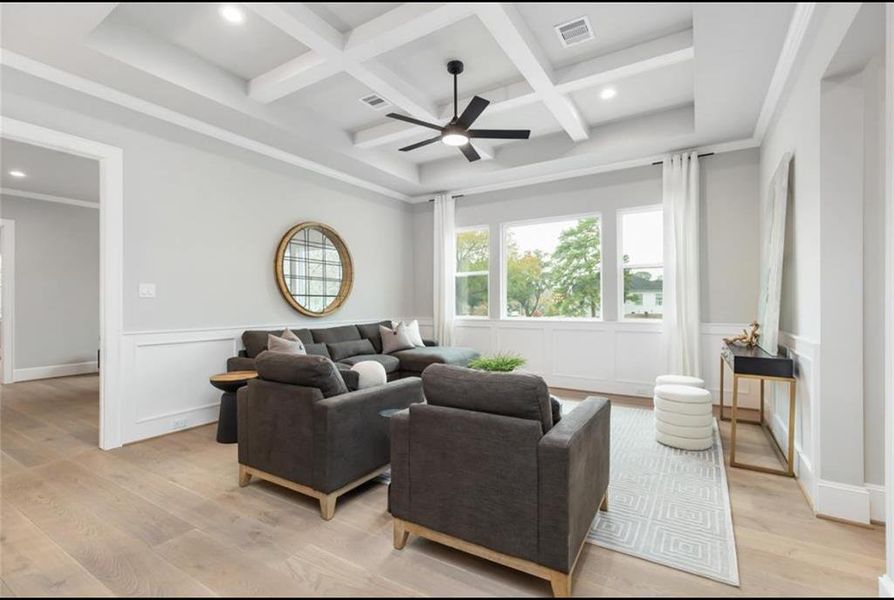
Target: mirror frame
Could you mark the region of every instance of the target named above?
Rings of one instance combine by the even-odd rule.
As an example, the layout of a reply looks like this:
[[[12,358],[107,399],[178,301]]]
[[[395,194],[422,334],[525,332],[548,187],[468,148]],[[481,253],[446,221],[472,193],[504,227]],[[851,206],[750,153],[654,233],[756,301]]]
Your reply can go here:
[[[280,293],[290,306],[303,315],[314,317],[322,317],[332,314],[342,306],[349,296],[353,286],[354,271],[352,258],[346,244],[338,233],[326,224],[312,221],[304,221],[293,226],[282,236],[275,255],[274,264],[275,277]],[[284,278],[283,263],[285,252],[289,242],[295,234],[302,230],[313,228],[319,229],[330,239],[337,250],[342,264],[342,279],[339,291],[334,300],[321,311],[313,311],[299,304],[292,296]]]

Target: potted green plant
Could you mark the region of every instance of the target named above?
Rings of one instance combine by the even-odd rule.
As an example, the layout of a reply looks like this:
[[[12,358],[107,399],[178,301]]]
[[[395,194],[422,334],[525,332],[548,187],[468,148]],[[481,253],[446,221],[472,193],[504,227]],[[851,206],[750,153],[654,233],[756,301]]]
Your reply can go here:
[[[474,369],[493,372],[511,372],[521,367],[526,363],[526,359],[518,355],[502,353],[488,356],[481,356],[469,362],[468,367]]]

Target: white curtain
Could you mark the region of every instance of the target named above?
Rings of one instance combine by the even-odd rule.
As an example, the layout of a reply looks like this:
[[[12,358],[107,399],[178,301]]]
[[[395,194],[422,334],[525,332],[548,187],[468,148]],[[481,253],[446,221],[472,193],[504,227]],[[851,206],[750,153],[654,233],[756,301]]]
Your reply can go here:
[[[674,155],[665,159],[663,165],[664,253],[663,330],[668,374],[700,376],[700,292],[699,259],[699,168],[697,152]]]
[[[455,308],[455,223],[454,219],[455,201],[449,194],[437,194],[434,201],[433,270],[433,300],[434,336],[440,345],[448,345],[452,343]]]

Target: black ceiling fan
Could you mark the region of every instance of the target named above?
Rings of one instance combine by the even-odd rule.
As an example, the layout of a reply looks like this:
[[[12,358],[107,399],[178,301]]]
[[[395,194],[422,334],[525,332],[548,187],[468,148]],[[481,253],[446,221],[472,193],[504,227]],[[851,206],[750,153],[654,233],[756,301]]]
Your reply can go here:
[[[410,151],[441,140],[445,145],[456,146],[470,162],[479,160],[480,156],[469,141],[474,138],[489,139],[528,139],[530,135],[530,130],[469,129],[472,124],[490,103],[485,99],[475,95],[461,115],[457,116],[457,76],[463,72],[464,68],[463,62],[458,60],[451,60],[447,65],[447,71],[453,76],[454,90],[454,115],[451,121],[445,126],[430,123],[407,116],[389,112],[386,116],[395,119],[436,130],[440,132],[438,136],[404,147],[400,151]]]

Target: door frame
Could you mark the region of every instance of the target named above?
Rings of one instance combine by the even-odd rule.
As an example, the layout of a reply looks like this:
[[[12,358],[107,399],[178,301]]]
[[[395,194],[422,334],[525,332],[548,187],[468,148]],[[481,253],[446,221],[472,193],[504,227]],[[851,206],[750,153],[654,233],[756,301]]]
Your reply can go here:
[[[14,379],[15,359],[15,221],[10,219],[0,219],[0,255],[2,255],[2,335],[2,377],[2,383],[12,383]]]
[[[99,447],[105,450],[121,447],[123,441],[122,418],[124,398],[121,386],[121,357],[123,321],[123,150],[117,147],[7,117],[0,117],[0,137],[93,159],[99,161],[100,191],[99,217],[100,221],[100,339],[101,361],[99,391],[100,400]]]

